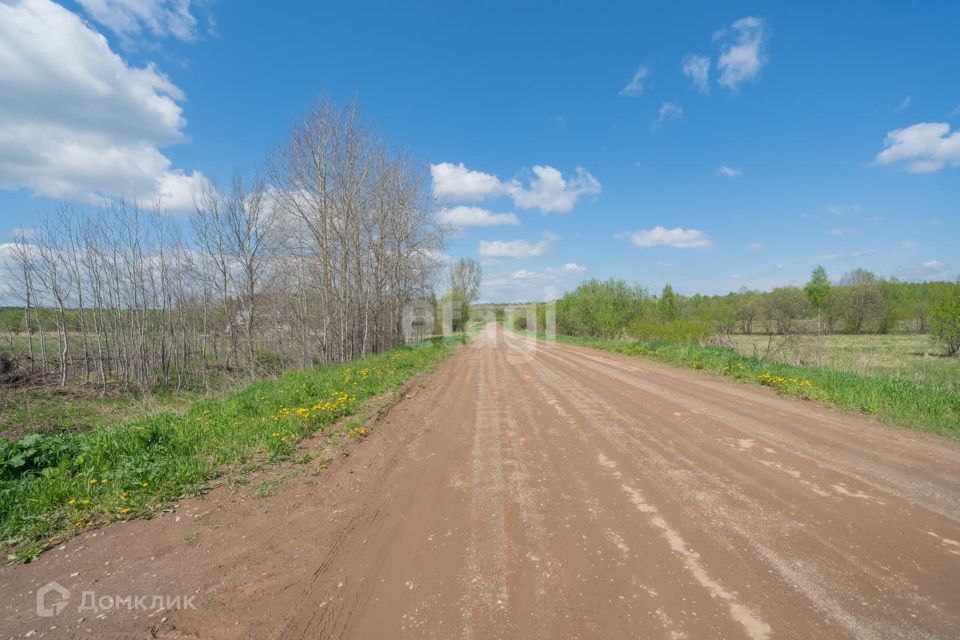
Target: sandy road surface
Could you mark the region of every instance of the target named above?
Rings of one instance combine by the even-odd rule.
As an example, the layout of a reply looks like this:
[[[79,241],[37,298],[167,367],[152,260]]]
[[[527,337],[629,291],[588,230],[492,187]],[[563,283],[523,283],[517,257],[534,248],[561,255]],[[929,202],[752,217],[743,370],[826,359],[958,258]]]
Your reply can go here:
[[[628,357],[561,345],[547,345],[488,328],[389,413],[382,426],[348,458],[311,481],[296,481],[274,498],[246,501],[221,493],[185,502],[177,512],[152,522],[127,522],[76,539],[31,564],[0,572],[0,636],[129,638],[174,638],[960,638],[960,448],[955,443],[886,427],[739,384]],[[194,594],[192,610],[76,612],[77,593],[86,588],[101,594]],[[71,603],[58,617],[36,617],[34,588],[54,579],[71,589]]]

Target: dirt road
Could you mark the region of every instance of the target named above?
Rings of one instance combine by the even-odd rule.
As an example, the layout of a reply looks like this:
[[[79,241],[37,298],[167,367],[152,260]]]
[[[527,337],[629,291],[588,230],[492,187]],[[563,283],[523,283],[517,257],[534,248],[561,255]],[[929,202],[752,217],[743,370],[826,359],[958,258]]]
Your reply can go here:
[[[375,433],[343,460],[317,477],[295,480],[274,497],[259,500],[218,491],[158,520],[123,523],[77,538],[31,564],[0,572],[0,638],[11,637],[181,638],[960,638],[960,448],[954,442],[887,427],[752,387],[637,359],[568,346],[537,343],[490,327],[392,410]],[[76,610],[83,590],[109,595],[192,595],[191,607],[164,610],[116,609],[83,613]],[[69,604],[55,617],[37,618],[35,589],[53,579],[71,590]]]

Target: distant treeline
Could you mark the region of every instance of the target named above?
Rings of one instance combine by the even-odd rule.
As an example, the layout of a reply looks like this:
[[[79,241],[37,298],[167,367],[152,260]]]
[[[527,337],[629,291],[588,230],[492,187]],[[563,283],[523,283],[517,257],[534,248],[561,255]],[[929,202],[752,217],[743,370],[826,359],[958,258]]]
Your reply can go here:
[[[657,295],[642,287],[619,280],[589,280],[556,301],[557,332],[568,335],[614,338],[621,337],[680,340],[717,333],[768,334],[820,333],[929,333],[934,309],[940,303],[960,293],[960,284],[948,282],[904,282],[880,277],[864,269],[854,269],[833,282],[822,267],[816,267],[807,285],[782,287],[767,292],[744,290],[723,295],[680,295],[669,284]],[[533,326],[531,311],[514,312],[514,325],[519,328]],[[545,317],[538,304],[538,327],[542,329]]]

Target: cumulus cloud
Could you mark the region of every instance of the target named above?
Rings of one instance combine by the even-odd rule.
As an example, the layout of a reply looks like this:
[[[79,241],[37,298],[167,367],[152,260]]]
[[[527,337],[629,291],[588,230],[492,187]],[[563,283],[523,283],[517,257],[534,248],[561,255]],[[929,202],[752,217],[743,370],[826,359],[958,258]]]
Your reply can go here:
[[[467,227],[481,227],[501,225],[511,225],[515,226],[520,224],[518,218],[512,213],[496,213],[479,207],[461,206],[441,209],[436,216],[441,223],[460,228]]]
[[[635,97],[643,94],[645,86],[645,82],[649,74],[649,68],[646,66],[639,66],[631,79],[619,92],[621,96]]]
[[[693,54],[689,54],[682,59],[682,71],[684,75],[691,79],[695,89],[702,94],[708,94],[710,88],[709,79],[711,64],[710,58],[705,56]]]
[[[558,268],[559,273],[566,274],[581,274],[586,272],[587,270],[585,267],[581,266],[574,262],[570,262]]]
[[[512,198],[515,206],[521,209],[538,209],[544,213],[565,213],[571,211],[581,196],[599,194],[603,189],[598,180],[582,167],[576,167],[573,177],[564,177],[561,171],[548,165],[537,165],[532,168],[532,176],[525,187],[521,180],[515,179],[504,181],[494,175],[469,169],[463,163],[455,164],[446,162],[431,165],[434,196],[446,201],[476,201],[504,196]]]
[[[445,162],[431,165],[432,186],[434,195],[439,198],[449,200],[455,200],[476,201],[504,194],[505,190],[504,184],[496,176],[478,171],[467,169],[463,163],[456,164]]]
[[[668,229],[661,226],[657,226],[651,229],[618,234],[616,238],[627,238],[637,247],[646,248],[660,246],[664,246],[681,249],[705,247],[711,243],[708,237],[703,231],[695,229],[686,229],[680,228]]]
[[[183,92],[153,66],[132,67],[111,50],[105,38],[82,21],[79,16],[48,0],[26,0],[12,4],[0,4],[0,189],[26,189],[46,196],[97,202],[120,195],[173,211],[191,208],[194,189],[205,181],[201,173],[177,170],[158,147],[183,141],[186,122],[179,104]]]
[[[754,242],[747,245],[747,251],[751,253],[755,253],[760,252],[763,248],[763,244],[756,242]]]
[[[757,77],[767,61],[765,49],[767,36],[765,22],[760,18],[749,16],[738,20],[729,27],[715,34],[715,39],[721,43],[721,52],[718,58],[717,65],[720,74],[718,82],[721,86],[733,90],[738,89],[740,85]]]
[[[742,175],[742,171],[741,170],[724,165],[721,165],[717,171],[718,174],[727,177],[738,177]]]
[[[196,35],[197,21],[191,11],[191,0],[76,0],[87,15],[123,38],[130,38],[146,32],[158,37],[172,37],[183,40],[192,40]]]
[[[659,126],[667,122],[681,120],[683,116],[683,111],[682,106],[669,102],[664,102],[661,106],[658,112],[658,117],[654,124],[655,126]]]
[[[546,233],[543,239],[535,243],[524,240],[500,241],[480,241],[478,251],[480,256],[484,258],[499,258],[514,259],[535,257],[543,255],[548,252],[552,244],[557,238],[554,234]]]
[[[879,164],[904,166],[909,173],[929,173],[938,171],[947,165],[960,166],[960,130],[952,132],[949,123],[924,122],[888,132],[884,142],[884,149],[876,156],[875,161]]]
[[[582,167],[576,167],[574,176],[568,179],[563,177],[562,173],[553,167],[536,165],[532,170],[535,176],[526,189],[513,180],[508,186],[508,191],[516,206],[523,209],[535,208],[545,212],[554,212],[565,213],[571,211],[581,196],[599,194],[602,188],[598,180]]]

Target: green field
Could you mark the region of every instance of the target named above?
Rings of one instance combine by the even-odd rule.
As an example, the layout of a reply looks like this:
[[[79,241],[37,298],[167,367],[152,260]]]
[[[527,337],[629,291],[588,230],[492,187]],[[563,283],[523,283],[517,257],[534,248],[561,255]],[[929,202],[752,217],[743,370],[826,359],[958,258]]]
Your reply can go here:
[[[271,462],[294,460],[305,464],[311,461],[309,453],[297,453],[300,440],[315,434],[359,438],[367,434],[362,423],[343,426],[341,419],[362,410],[366,401],[400,385],[417,373],[431,369],[449,355],[461,338],[435,340],[338,365],[321,366],[309,371],[288,373],[278,379],[260,381],[218,400],[198,400],[180,413],[165,412],[118,424],[99,426],[77,433],[29,434],[16,441],[0,437],[0,540],[4,540],[10,560],[29,560],[49,545],[78,532],[110,521],[153,514],[180,498],[203,491],[212,479],[227,472],[244,474]],[[68,401],[62,410],[71,411]]]
[[[960,392],[960,358],[942,356],[942,347],[933,343],[929,335],[918,334],[896,334],[892,335],[827,335],[816,337],[801,336],[798,349],[789,349],[774,355],[774,359],[791,364],[806,362],[833,369],[855,373],[862,376],[898,378],[951,385]],[[764,355],[770,339],[766,336],[752,335],[734,335],[733,339],[742,356]]]

